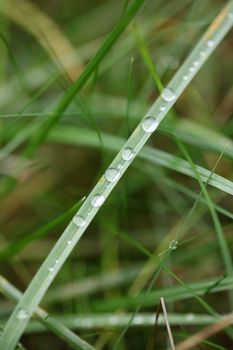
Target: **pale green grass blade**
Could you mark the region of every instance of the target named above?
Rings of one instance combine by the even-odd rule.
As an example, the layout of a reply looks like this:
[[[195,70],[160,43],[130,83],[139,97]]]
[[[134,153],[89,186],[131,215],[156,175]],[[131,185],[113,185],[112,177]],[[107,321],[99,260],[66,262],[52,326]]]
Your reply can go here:
[[[1,346],[6,350],[13,350],[15,346],[25,329],[32,314],[35,310],[58,272],[98,211],[123,174],[163,119],[181,94],[216,47],[223,39],[232,26],[233,18],[232,14],[233,8],[233,1],[230,1],[201,39],[174,77],[148,112],[145,117],[128,140],[123,148],[115,158],[106,172],[94,188],[78,212],[74,219],[68,226],[44,262],[28,287],[21,300],[16,307],[5,327],[1,339]],[[23,320],[18,318],[23,308],[26,317]],[[62,106],[66,107],[71,97],[63,102]],[[46,125],[46,131],[49,130]]]
[[[181,173],[191,177],[196,178],[195,172],[187,161],[162,150],[155,149],[149,146],[145,146],[138,155],[138,157],[146,160],[156,165],[159,165]],[[53,129],[49,137],[49,140],[56,142],[72,145],[84,145],[90,147],[98,147],[99,145],[98,139],[93,131],[85,129],[68,126],[58,126]],[[227,193],[233,195],[233,183],[229,180],[222,177],[214,173],[211,177],[208,183],[212,186],[218,188],[218,189]],[[124,144],[124,140],[118,136],[102,133],[103,147],[111,151],[117,151]],[[196,165],[196,168],[203,182],[206,182],[211,172],[203,167]]]
[[[59,321],[50,316],[45,310],[38,308],[35,312],[35,317],[40,323],[43,330],[47,329],[51,331],[66,342],[70,346],[74,349],[79,350],[81,349],[86,350],[94,350],[96,349],[82,339],[65,326],[64,326],[62,321],[63,320]],[[4,277],[0,276],[0,290],[6,297],[15,302],[18,302],[22,297],[23,293],[22,293],[5,279]],[[36,323],[36,324],[38,328],[38,323]]]

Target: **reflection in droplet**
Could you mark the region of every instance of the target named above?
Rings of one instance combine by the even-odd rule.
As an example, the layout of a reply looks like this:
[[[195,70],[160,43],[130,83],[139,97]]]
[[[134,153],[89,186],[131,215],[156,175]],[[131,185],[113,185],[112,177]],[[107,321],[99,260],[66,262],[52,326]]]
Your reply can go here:
[[[122,154],[122,158],[127,161],[131,160],[133,157],[134,156],[134,152],[132,148],[128,147],[124,149],[123,148]]]
[[[151,133],[156,130],[157,126],[158,128],[158,123],[155,118],[151,117],[147,117],[143,119],[141,124],[142,128],[145,132]]]
[[[169,102],[173,101],[176,97],[175,93],[174,92],[171,88],[166,88],[162,91],[161,96],[165,101]]]
[[[120,174],[119,170],[118,170],[114,168],[108,168],[105,172],[105,179],[106,177],[107,181],[111,182],[114,182],[118,180],[120,176]]]
[[[95,195],[94,195],[91,201],[92,206],[95,207],[99,207],[104,203],[105,199],[105,197],[103,195],[99,194]]]
[[[73,222],[79,227],[83,227],[86,223],[86,222],[85,218],[80,215],[75,215],[73,219]]]

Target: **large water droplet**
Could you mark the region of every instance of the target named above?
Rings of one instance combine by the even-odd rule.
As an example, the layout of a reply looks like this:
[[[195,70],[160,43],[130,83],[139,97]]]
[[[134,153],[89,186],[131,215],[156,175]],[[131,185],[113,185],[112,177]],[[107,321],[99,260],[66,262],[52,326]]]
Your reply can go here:
[[[99,207],[104,203],[105,199],[105,197],[103,195],[99,194],[98,195],[94,195],[91,201],[92,206],[95,207]]]
[[[175,250],[176,249],[178,245],[178,241],[176,240],[172,240],[169,245],[169,249],[171,250]]]
[[[17,312],[16,316],[19,320],[23,320],[27,318],[28,317],[28,313],[26,309],[20,308]]]
[[[127,161],[131,160],[133,157],[134,156],[134,152],[132,148],[128,147],[124,149],[123,148],[122,154],[122,158]]]
[[[120,174],[119,170],[118,170],[114,168],[108,168],[105,173],[105,179],[106,177],[107,181],[112,182],[114,182],[118,180],[120,176]]]
[[[155,131],[158,126],[158,123],[155,118],[151,117],[146,117],[146,118],[142,120],[142,125],[141,123],[142,129],[146,132],[147,132],[151,133]]]
[[[174,92],[171,88],[166,88],[162,91],[161,96],[165,101],[169,102],[173,101],[176,97],[175,93]]]
[[[83,227],[86,223],[86,222],[85,218],[80,215],[75,215],[73,219],[73,222],[79,227]]]
[[[212,40],[209,40],[207,43],[208,48],[209,47],[213,47],[214,43]]]

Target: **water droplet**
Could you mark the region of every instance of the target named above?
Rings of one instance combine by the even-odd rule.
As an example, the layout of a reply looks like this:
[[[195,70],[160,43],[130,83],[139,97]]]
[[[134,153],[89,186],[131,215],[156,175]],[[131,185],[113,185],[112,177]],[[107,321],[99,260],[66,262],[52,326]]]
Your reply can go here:
[[[75,215],[73,219],[73,222],[79,227],[83,227],[86,223],[86,222],[85,218],[80,215]]]
[[[21,308],[17,311],[17,315],[16,315],[19,320],[23,320],[27,318],[28,316],[28,311],[27,313],[26,309]]]
[[[132,148],[128,147],[128,148],[123,149],[122,154],[122,158],[127,161],[131,160],[132,159],[134,155],[134,150],[133,152]]]
[[[212,40],[209,40],[207,43],[208,48],[209,47],[213,47],[214,43]]]
[[[91,201],[92,206],[95,207],[99,207],[104,203],[105,199],[105,197],[103,195],[99,194],[98,195],[94,195]]]
[[[54,271],[54,267],[50,267],[49,266],[48,271],[53,272]]]
[[[163,103],[160,107],[160,111],[164,111],[166,108],[166,104]]]
[[[191,66],[189,69],[191,73],[192,72],[194,71],[194,67]]]
[[[155,118],[151,117],[146,117],[146,118],[142,120],[142,125],[141,123],[142,129],[146,132],[147,132],[151,133],[155,131],[158,126],[158,123]]]
[[[68,239],[67,244],[70,245],[72,241],[70,239],[69,241]]]
[[[118,180],[120,176],[120,172],[117,169],[113,168],[108,168],[105,173],[105,179],[106,177],[107,181],[112,182],[114,182]]]
[[[188,80],[188,76],[186,75],[185,74],[182,78],[184,79],[182,80],[186,80],[184,81]]]
[[[203,51],[201,51],[200,54],[201,57],[205,57],[206,55],[207,54]]]
[[[169,249],[171,250],[175,250],[176,249],[178,245],[178,241],[176,240],[172,240],[169,245]]]
[[[194,66],[198,66],[199,65],[199,61],[194,61],[193,64]]]
[[[58,258],[57,260],[56,258],[55,263],[58,264],[59,262]]]
[[[174,92],[171,88],[166,88],[162,91],[161,96],[165,101],[169,102],[173,101],[176,97],[175,93]]]
[[[193,314],[192,313],[188,313],[190,314],[187,314],[186,319],[186,321],[191,322],[195,319]]]
[[[117,165],[117,169],[119,169],[119,170],[123,168],[123,164],[125,163],[120,163]]]

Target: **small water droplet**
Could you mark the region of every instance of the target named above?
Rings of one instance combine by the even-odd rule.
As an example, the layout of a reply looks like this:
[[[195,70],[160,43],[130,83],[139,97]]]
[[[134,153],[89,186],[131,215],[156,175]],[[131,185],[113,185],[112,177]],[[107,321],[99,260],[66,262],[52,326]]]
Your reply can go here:
[[[178,241],[176,240],[172,240],[169,245],[169,249],[171,250],[175,250],[176,249],[178,245]]]
[[[166,108],[166,104],[164,102],[160,107],[160,111],[164,111]]]
[[[193,62],[194,67],[195,66],[198,66],[199,64],[199,60],[198,62],[197,60]]]
[[[158,126],[158,123],[155,118],[151,117],[147,117],[143,119],[141,124],[142,128],[145,132],[147,132],[151,133],[155,131]]]
[[[70,245],[72,241],[70,239],[69,241],[68,239],[67,244]]]
[[[165,101],[169,102],[173,101],[176,97],[175,93],[174,92],[171,88],[166,88],[162,91],[161,96]]]
[[[186,80],[184,81],[188,80],[188,75],[184,75],[182,78],[184,79],[182,80]]]
[[[91,201],[92,206],[95,207],[99,207],[104,203],[105,199],[105,197],[103,195],[99,194],[98,195],[94,195]]]
[[[205,57],[206,55],[207,54],[203,51],[201,51],[200,54],[201,57]]]
[[[127,161],[131,160],[133,157],[134,156],[134,152],[132,148],[128,147],[124,149],[123,148],[122,154],[122,158]]]
[[[79,227],[83,227],[86,223],[86,222],[85,218],[80,215],[75,215],[73,219],[74,223]]]
[[[53,272],[54,271],[54,267],[50,267],[49,266],[48,271]]]
[[[110,182],[114,182],[118,180],[120,176],[120,173],[117,169],[113,168],[108,168],[105,172],[105,176],[106,180]]]
[[[208,48],[209,47],[213,47],[214,43],[212,40],[209,40],[207,43]]]
[[[192,313],[188,313],[190,314],[187,314],[186,319],[186,321],[191,322],[195,319],[194,315]]]
[[[119,170],[123,168],[123,164],[125,163],[120,163],[117,165],[117,169],[119,169]]]
[[[23,320],[27,318],[28,317],[28,313],[26,309],[21,308],[17,311],[17,315],[16,315],[19,320]]]
[[[192,66],[189,68],[190,72],[193,72],[194,71],[194,67]]]
[[[59,263],[59,259],[56,259],[55,262],[57,265]]]

